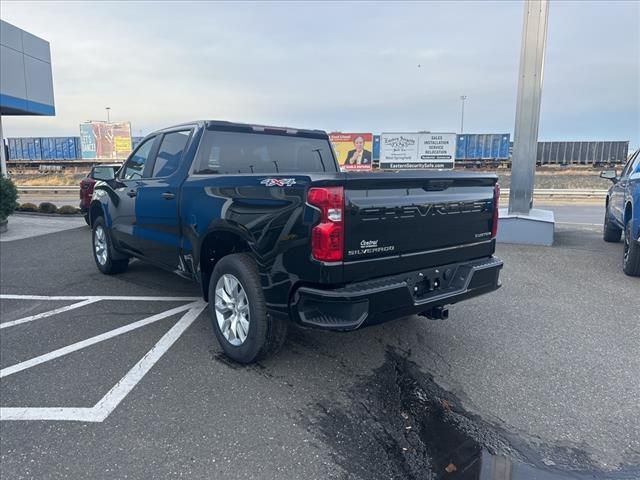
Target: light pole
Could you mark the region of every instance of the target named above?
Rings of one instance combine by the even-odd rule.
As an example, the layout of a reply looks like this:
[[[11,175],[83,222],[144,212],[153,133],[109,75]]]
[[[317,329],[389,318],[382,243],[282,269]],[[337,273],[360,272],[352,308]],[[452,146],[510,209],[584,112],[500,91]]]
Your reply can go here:
[[[107,115],[107,123],[110,123],[110,109],[112,108],[108,107],[105,107],[105,108]]]
[[[460,133],[462,134],[464,131],[464,111],[465,101],[467,98],[467,96],[465,95],[461,95],[460,98],[462,106],[461,107],[461,124]]]
[[[509,202],[509,213],[529,215],[533,202],[533,192],[535,180],[536,157],[542,89],[548,18],[549,1],[525,0],[524,5],[524,14],[517,97]]]

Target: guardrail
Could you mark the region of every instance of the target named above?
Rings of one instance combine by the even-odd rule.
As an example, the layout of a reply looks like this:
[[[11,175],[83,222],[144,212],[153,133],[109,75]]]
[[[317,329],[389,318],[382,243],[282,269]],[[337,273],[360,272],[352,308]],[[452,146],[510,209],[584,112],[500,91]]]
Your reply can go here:
[[[592,198],[597,199],[606,198],[607,190],[593,189],[534,189],[534,198],[573,198],[577,199]],[[70,194],[79,192],[79,186],[17,186],[19,193],[28,194],[42,193],[53,194]],[[509,193],[509,189],[501,189],[501,197],[508,197]]]
[[[16,187],[19,193],[33,194],[34,193],[51,193],[55,194],[74,193],[78,193],[80,189],[79,186],[23,186],[17,185]]]
[[[603,199],[607,196],[607,190],[595,189],[534,189],[534,198],[569,198],[582,199],[586,198]],[[510,189],[501,189],[501,197],[508,197],[509,195]]]

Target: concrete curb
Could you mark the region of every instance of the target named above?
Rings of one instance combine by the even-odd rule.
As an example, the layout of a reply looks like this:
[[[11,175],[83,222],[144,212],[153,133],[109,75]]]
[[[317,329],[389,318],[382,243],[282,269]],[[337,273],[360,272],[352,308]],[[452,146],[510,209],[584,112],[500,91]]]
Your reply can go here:
[[[64,218],[66,217],[71,218],[75,218],[82,217],[85,215],[81,213],[73,214],[59,214],[55,213],[55,214],[35,212],[26,212],[16,211],[11,215],[22,216],[38,216],[47,217]]]

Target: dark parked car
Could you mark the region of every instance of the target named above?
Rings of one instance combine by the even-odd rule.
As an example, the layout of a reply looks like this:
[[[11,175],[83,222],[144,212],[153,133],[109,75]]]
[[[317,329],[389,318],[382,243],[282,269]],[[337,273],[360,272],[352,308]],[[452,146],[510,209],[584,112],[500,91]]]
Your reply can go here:
[[[502,261],[494,257],[499,191],[496,175],[443,171],[368,173],[341,173],[326,132],[209,121],[182,125],[155,132],[143,140],[116,175],[105,175],[95,188],[90,210],[95,263],[103,274],[124,272],[131,257],[140,258],[200,283],[204,298],[209,301],[213,330],[226,355],[244,364],[277,349],[283,343],[289,320],[308,327],[345,331],[413,314],[440,319],[448,318],[448,305],[498,289]]]
[[[623,269],[626,274],[633,276],[640,276],[640,149],[631,156],[619,176],[616,171],[605,171],[600,174],[601,178],[606,178],[614,182],[607,194],[603,237],[606,242],[619,242],[624,232]]]
[[[86,222],[89,224],[89,217],[88,213],[96,181],[96,175],[102,178],[114,176],[117,171],[121,166],[121,164],[113,164],[109,165],[99,165],[93,166],[87,177],[81,180],[80,185],[80,202],[79,207],[84,216]]]

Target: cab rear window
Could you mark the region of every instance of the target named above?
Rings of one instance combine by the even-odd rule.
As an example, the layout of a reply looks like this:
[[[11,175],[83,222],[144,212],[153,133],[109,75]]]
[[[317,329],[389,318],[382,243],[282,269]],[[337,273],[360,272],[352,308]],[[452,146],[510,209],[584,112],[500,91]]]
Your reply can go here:
[[[256,133],[206,131],[201,143],[194,167],[194,174],[244,174],[259,173],[263,174],[336,172],[337,169],[329,141],[327,140],[290,135],[280,135]]]

